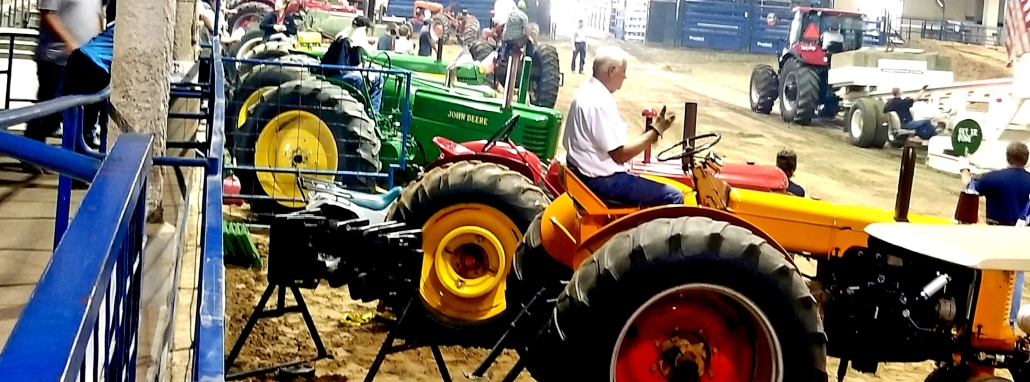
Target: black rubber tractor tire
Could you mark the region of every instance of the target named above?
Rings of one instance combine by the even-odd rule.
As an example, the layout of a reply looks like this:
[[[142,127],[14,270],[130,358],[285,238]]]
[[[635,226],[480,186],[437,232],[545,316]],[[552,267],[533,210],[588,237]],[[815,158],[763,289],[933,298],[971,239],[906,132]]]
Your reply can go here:
[[[795,60],[789,60],[784,66],[780,76],[780,111],[784,121],[801,125],[808,125],[815,116],[820,103],[820,90],[819,75],[815,68],[800,63]],[[785,95],[788,87],[793,87],[797,93],[794,101],[790,101]]]
[[[560,294],[564,288],[563,282],[569,280],[573,273],[571,269],[558,261],[547,252],[543,246],[541,231],[541,222],[543,213],[539,213],[527,229],[522,241],[516,250],[512,262],[512,269],[508,275],[505,296],[510,319],[515,319],[526,305],[536,296],[537,299],[530,308],[529,314],[523,316],[517,327],[518,332],[510,336],[514,341],[511,345],[516,348],[521,348],[525,341],[532,339],[549,317],[554,301]],[[541,295],[535,295],[546,287]]]
[[[591,381],[608,380],[610,367],[619,335],[634,312],[652,297],[672,288],[692,284],[711,284],[733,290],[753,302],[766,317],[779,340],[783,357],[783,381],[826,380],[826,335],[823,329],[817,302],[801,275],[785,255],[748,229],[705,217],[688,217],[652,220],[615,235],[580,266],[558,299],[549,328],[523,357],[532,376],[539,382],[553,382],[573,380]],[[555,359],[561,359],[563,365],[592,365],[586,368],[555,367]]]
[[[243,127],[239,117],[245,102],[259,90],[270,87],[277,87],[288,82],[314,78],[309,69],[301,67],[269,65],[257,65],[245,76],[241,78],[235,90],[231,101],[226,108],[226,120],[227,138],[234,140],[236,135]],[[300,56],[309,57],[304,55],[292,55],[282,57],[276,61],[294,62],[294,57]],[[248,115],[257,104],[249,105]]]
[[[252,22],[251,25],[255,25],[260,23],[260,19],[264,17],[265,15],[274,11],[273,7],[261,1],[250,1],[239,4],[234,10],[237,12],[228,18],[228,29],[230,33],[234,30],[239,27],[237,24],[243,20],[245,16],[257,16],[259,20],[257,23]]]
[[[774,69],[770,65],[760,64],[753,68],[750,81],[750,91],[749,95],[751,108],[753,112],[769,115],[779,94],[779,79]]]
[[[456,34],[455,28],[448,18],[442,13],[437,13],[431,17],[431,26],[435,27],[438,23],[442,25],[442,34],[441,39],[444,45],[449,44],[451,38],[455,36]]]
[[[481,25],[478,19],[472,15],[467,15],[461,29],[457,35],[460,44],[464,46],[469,44],[479,38]]]
[[[223,57],[229,57],[236,58],[241,49],[245,46],[247,41],[255,39],[261,39],[264,32],[256,28],[247,31],[241,39],[241,40],[233,44],[223,53]],[[226,90],[234,90],[234,87],[237,86],[240,79],[239,72],[239,63],[232,61],[224,61],[223,66],[225,71],[224,76],[226,80],[232,88]]]
[[[272,61],[279,58],[293,54],[293,43],[286,41],[267,41],[256,46],[242,58],[252,60],[263,60]],[[242,78],[248,74],[256,64],[240,63],[239,68],[239,77]]]
[[[845,130],[848,136],[848,141],[853,145],[862,148],[882,148],[888,139],[888,128],[882,125],[886,120],[882,112],[882,106],[878,101],[871,98],[859,98],[851,107],[845,120]]]
[[[472,55],[474,60],[481,61],[488,57],[492,52],[496,50],[496,47],[486,40],[478,38],[469,42],[469,50]]]
[[[382,168],[379,154],[381,146],[380,135],[373,120],[366,114],[364,105],[357,101],[345,90],[326,81],[311,78],[285,83],[265,93],[250,115],[236,140],[237,148],[233,154],[239,165],[254,166],[256,144],[260,133],[273,118],[287,111],[304,111],[315,115],[330,128],[337,145],[337,171],[376,173]],[[375,178],[347,176],[340,175],[334,180],[343,184],[346,188],[361,192],[375,192],[377,183]],[[255,214],[282,213],[290,212],[300,209],[285,206],[274,200],[252,200],[251,209]],[[266,192],[258,181],[256,172],[237,170],[243,192],[267,196]]]
[[[479,204],[497,209],[510,219],[522,234],[532,221],[551,202],[545,193],[522,174],[495,163],[476,161],[461,161],[444,165],[429,170],[422,177],[406,187],[396,203],[390,207],[386,219],[405,223],[413,228],[423,228],[435,213],[458,204]],[[427,307],[432,320],[443,327],[460,332],[475,332],[496,323],[504,324],[505,314],[481,322],[470,322],[444,316]],[[437,248],[425,249],[427,254],[434,253]],[[516,249],[504,249],[510,254]]]
[[[532,61],[529,98],[530,103],[536,106],[547,108],[553,108],[556,104],[559,92],[561,77],[561,69],[558,50],[553,45],[542,45],[535,49]]]

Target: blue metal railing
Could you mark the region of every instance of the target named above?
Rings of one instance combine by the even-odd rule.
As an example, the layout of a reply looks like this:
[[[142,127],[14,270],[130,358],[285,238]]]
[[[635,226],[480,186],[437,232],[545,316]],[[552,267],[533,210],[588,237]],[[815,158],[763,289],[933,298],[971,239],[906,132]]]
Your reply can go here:
[[[136,353],[138,348],[138,333],[147,175],[151,166],[151,136],[131,134],[121,137],[99,170],[84,198],[78,215],[55,250],[51,262],[41,278],[17,323],[0,357],[0,375],[4,381],[56,381],[97,380],[102,376],[107,380],[135,380]]]
[[[81,133],[83,106],[108,100],[109,90],[86,96],[67,96],[19,109],[0,111],[0,127],[23,123],[41,116],[60,112],[64,114],[64,132],[60,149],[0,130],[0,153],[61,173],[55,222],[55,252],[0,356],[0,381],[42,380],[48,381],[97,380],[134,380],[140,315],[140,298],[147,176],[152,166],[196,166],[205,168],[201,237],[200,300],[194,324],[196,328],[193,376],[196,381],[223,381],[223,362],[224,268],[222,264],[221,205],[221,171],[224,140],[224,90],[220,47],[213,47],[211,56],[203,59],[210,63],[199,84],[173,86],[173,93],[207,100],[208,112],[196,119],[207,119],[207,138],[201,142],[167,142],[168,146],[196,148],[205,153],[205,158],[151,157],[151,135],[123,134],[109,154],[89,150]],[[73,221],[69,224],[72,179],[92,182]],[[203,90],[183,92],[182,88],[198,88]]]

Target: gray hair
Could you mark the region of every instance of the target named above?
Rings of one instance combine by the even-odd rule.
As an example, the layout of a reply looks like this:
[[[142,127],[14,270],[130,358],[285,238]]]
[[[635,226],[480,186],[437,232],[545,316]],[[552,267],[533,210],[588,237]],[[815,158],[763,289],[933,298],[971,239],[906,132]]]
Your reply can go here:
[[[592,68],[595,76],[600,73],[605,72],[611,68],[620,66],[625,64],[629,58],[629,54],[620,48],[613,46],[602,46],[597,49]]]

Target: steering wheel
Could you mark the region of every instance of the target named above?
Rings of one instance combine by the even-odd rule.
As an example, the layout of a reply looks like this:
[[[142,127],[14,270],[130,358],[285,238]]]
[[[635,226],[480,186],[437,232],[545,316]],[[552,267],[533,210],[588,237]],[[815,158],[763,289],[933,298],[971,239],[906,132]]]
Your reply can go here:
[[[500,140],[508,141],[516,126],[519,118],[518,114],[513,114],[511,118],[506,122],[504,126],[493,134],[489,139],[486,145],[483,146],[482,152],[486,153]]]
[[[717,133],[702,134],[704,135],[690,137],[660,152],[656,157],[657,160],[663,162],[684,158],[709,149],[718,143],[721,139],[721,135]],[[708,142],[696,148],[693,147],[693,143],[698,140],[706,138],[715,138],[710,142]],[[663,157],[666,153],[678,147],[681,148],[681,151],[669,157]]]

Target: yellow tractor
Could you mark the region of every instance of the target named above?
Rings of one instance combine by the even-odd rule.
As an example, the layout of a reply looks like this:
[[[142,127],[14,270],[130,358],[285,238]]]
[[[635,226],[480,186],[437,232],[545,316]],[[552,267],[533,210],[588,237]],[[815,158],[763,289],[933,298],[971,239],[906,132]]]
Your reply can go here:
[[[879,362],[939,361],[940,367],[927,381],[990,381],[996,368],[1010,368],[1019,382],[1028,360],[1027,339],[1015,335],[1009,320],[1015,269],[1030,269],[1030,263],[997,244],[1018,244],[1021,252],[1030,244],[1027,235],[1004,228],[957,224],[951,219],[907,214],[916,157],[912,146],[904,152],[896,210],[889,211],[732,188],[714,176],[723,163],[715,154],[694,157],[718,143],[719,134],[693,135],[696,104],[688,104],[683,142],[660,153],[658,161],[679,160],[694,179],[695,190],[670,180],[666,182],[684,192],[687,204],[644,209],[607,203],[589,190],[571,167],[563,166],[561,175],[565,190],[529,226],[513,260],[505,294],[510,306],[523,307],[500,342],[513,338],[521,357],[514,374],[526,367],[537,381],[827,381],[826,355],[842,359],[837,379],[842,380],[849,364],[860,372],[875,372]],[[818,262],[814,275],[803,275],[794,263],[795,255]],[[979,252],[970,249],[977,239],[990,240]],[[474,374],[482,376],[492,357]]]

